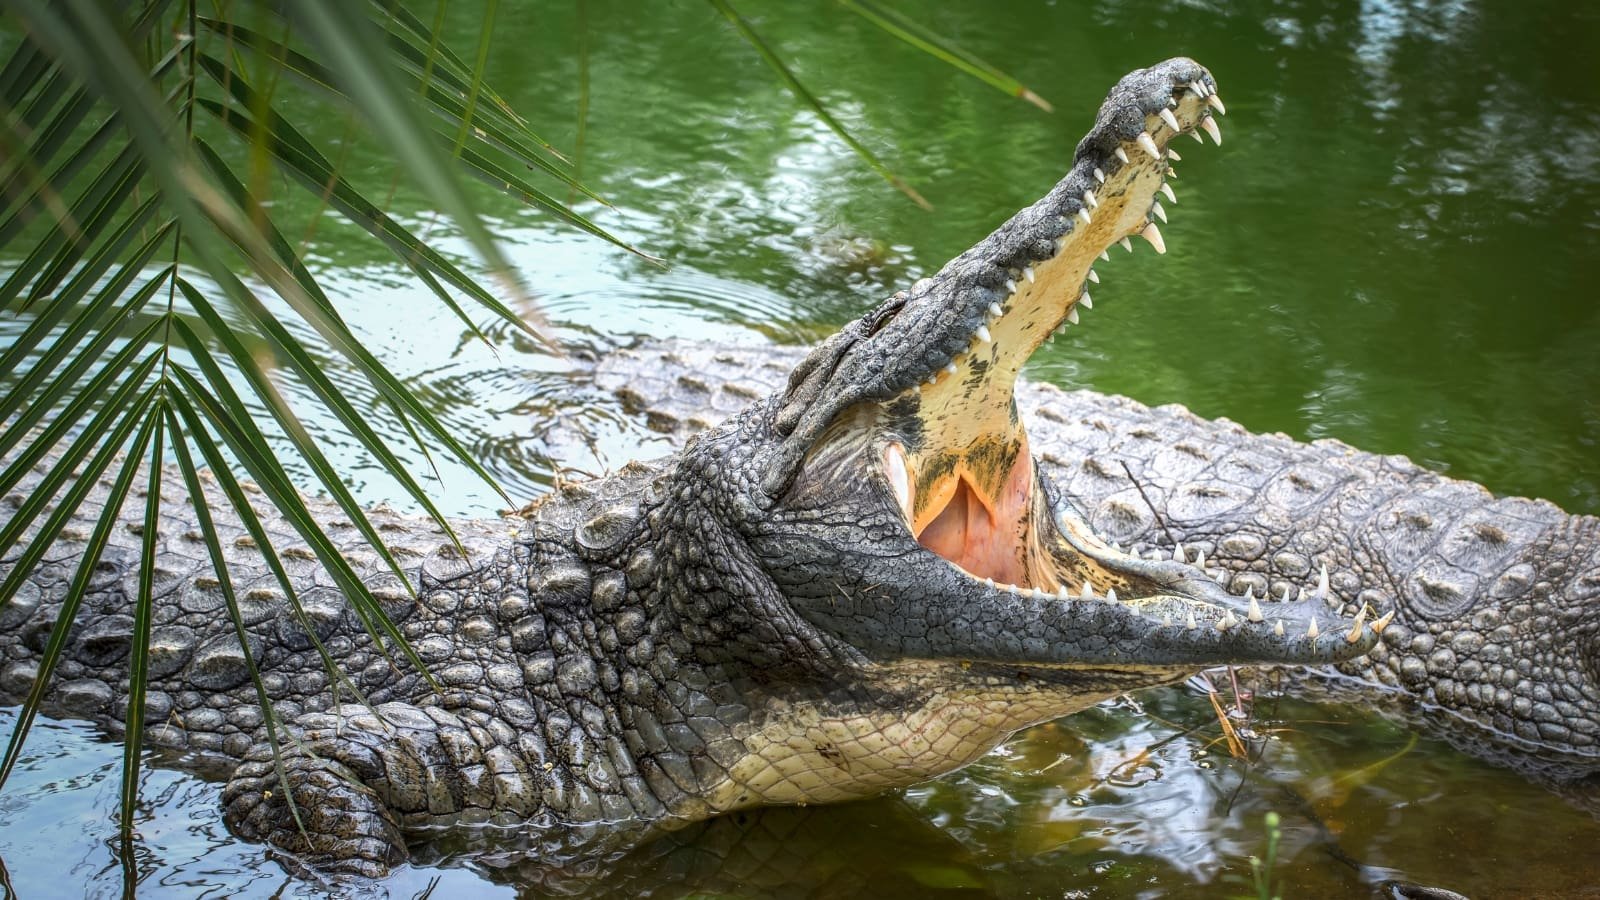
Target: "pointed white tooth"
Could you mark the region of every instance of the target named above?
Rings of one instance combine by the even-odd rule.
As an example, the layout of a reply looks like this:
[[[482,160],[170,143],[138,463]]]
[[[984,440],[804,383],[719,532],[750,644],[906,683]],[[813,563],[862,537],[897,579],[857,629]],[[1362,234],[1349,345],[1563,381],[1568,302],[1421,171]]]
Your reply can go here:
[[[1092,269],[1090,269],[1087,276],[1089,281],[1098,284],[1100,283],[1100,279],[1096,272]]]
[[[1003,314],[1003,308],[997,303],[991,303],[988,308],[989,315],[994,318],[1000,318]]]
[[[1286,603],[1290,601],[1291,586],[1286,583],[1283,588],[1283,595],[1280,601]]]
[[[1199,98],[1203,99],[1209,92],[1209,90],[1203,81],[1196,81],[1189,84],[1189,91]]]
[[[1214,143],[1220,146],[1222,141],[1220,128],[1213,117],[1207,116],[1200,121],[1200,127],[1205,133],[1211,137]]]
[[[1056,248],[1057,252],[1064,250],[1069,240],[1068,236],[1064,235],[1056,240]]]
[[[1167,100],[1167,104],[1169,108],[1177,108],[1178,104],[1177,100],[1169,96]]]
[[[1316,620],[1313,618],[1310,623],[1307,630],[1306,637],[1314,640],[1319,637],[1319,630]]]
[[[1218,619],[1215,625],[1216,630],[1220,632],[1225,632],[1237,622],[1233,617],[1231,611],[1222,618]]]
[[[1038,600],[1049,600],[1051,595],[1047,593],[1042,589],[1038,588],[1034,588],[1032,591],[1034,598]]]
[[[1110,257],[1108,253],[1104,249],[1099,253],[1100,258],[1104,261],[1109,261]]]
[[[1368,608],[1364,603],[1359,610],[1355,619],[1351,630],[1346,637],[1347,643],[1354,643],[1360,640]]]
[[[1029,266],[1024,269],[1025,277],[1029,283],[1035,283],[1035,272],[1033,266]]]
[[[1284,637],[1285,631],[1282,620],[1277,620],[1274,626],[1273,631],[1274,635],[1278,637]]]
[[[1264,617],[1258,603],[1254,597],[1250,597],[1247,617],[1249,621],[1258,623],[1262,621]]]
[[[1205,568],[1205,563],[1206,561],[1203,549],[1196,549],[1196,557],[1193,564],[1195,567],[1203,572]]]
[[[1162,121],[1174,132],[1178,132],[1182,130],[1175,116],[1170,109],[1161,109],[1158,114]]]
[[[1075,306],[1068,310],[1065,320],[1074,325],[1079,324],[1080,318]]]
[[[1151,158],[1159,161],[1162,158],[1160,150],[1149,133],[1142,131],[1136,139],[1138,144]]]
[[[1374,621],[1371,627],[1375,633],[1381,634],[1386,627],[1392,622],[1398,609],[1393,607],[1390,611]]]
[[[1113,550],[1119,553],[1122,553],[1122,548],[1119,542],[1113,540],[1110,545]]]
[[[1193,608],[1187,609],[1186,627],[1192,630],[1197,628],[1197,623],[1194,615]]]
[[[1212,93],[1206,97],[1207,103],[1219,114],[1226,115],[1226,109],[1218,94]]]
[[[1104,172],[1101,168],[1096,167],[1093,171],[1093,175],[1098,183],[1105,183],[1106,180],[1106,176]]]
[[[985,577],[984,581],[987,587],[993,588],[995,587],[995,583],[992,577]]]
[[[1129,252],[1132,252],[1133,247],[1130,241],[1126,236],[1119,239],[1119,245]]]
[[[1187,564],[1187,558],[1181,542],[1176,542],[1172,552],[1172,558],[1174,562]]]
[[[1175,193],[1168,183],[1163,182],[1158,189],[1168,201],[1175,204],[1176,200]]]
[[[1092,599],[1095,595],[1091,581],[1086,579],[1080,589],[1080,599]]]
[[[1125,151],[1120,146],[1115,149],[1114,153],[1119,160],[1125,164],[1129,162],[1129,159]]]
[[[924,383],[930,387],[935,386],[937,381],[937,372],[932,376]]]
[[[1056,599],[1062,601],[1070,600],[1070,595],[1067,588],[1064,584],[1059,586],[1056,595]]]
[[[1083,195],[1083,199],[1086,206],[1090,208],[1097,208],[1099,205],[1097,198],[1092,190],[1086,190]]]
[[[1152,222],[1147,225],[1141,234],[1155,249],[1158,254],[1164,254],[1166,251],[1165,244],[1159,229],[1156,224]]]
[[[1008,294],[1015,294],[1017,289],[1016,282],[1012,279],[1007,279],[1005,283],[1007,288]]]
[[[1319,601],[1325,600],[1328,595],[1329,589],[1329,577],[1326,564],[1322,564],[1320,568],[1318,583],[1313,595],[1313,599]]]
[[[1114,588],[1108,588],[1105,595],[1106,602],[1111,603],[1117,602],[1117,596]]]
[[[920,395],[922,386],[920,383],[912,386],[913,393]]]
[[[1152,207],[1152,211],[1156,218],[1163,223],[1168,222],[1168,218],[1160,201],[1155,201]]]
[[[897,502],[903,513],[909,520],[912,514],[912,481],[907,464],[904,448],[898,443],[890,443],[884,452],[886,473]]]
[[[1092,220],[1090,212],[1087,208],[1080,208],[1078,212],[1078,216],[1086,226],[1090,224]]]
[[[1088,292],[1086,290],[1081,292],[1078,302],[1081,305],[1086,309],[1093,309],[1093,304],[1091,298]]]
[[[993,340],[990,331],[986,325],[980,325],[974,333],[981,343],[988,343]]]
[[[951,361],[945,366],[945,370],[948,374],[953,375],[957,374],[959,370],[955,362]]]
[[[1204,144],[1204,139],[1200,136],[1199,132],[1194,131],[1184,132],[1194,140],[1199,143]]]
[[[1182,158],[1179,153],[1169,146],[1166,151],[1169,159],[1175,161],[1182,161]]]

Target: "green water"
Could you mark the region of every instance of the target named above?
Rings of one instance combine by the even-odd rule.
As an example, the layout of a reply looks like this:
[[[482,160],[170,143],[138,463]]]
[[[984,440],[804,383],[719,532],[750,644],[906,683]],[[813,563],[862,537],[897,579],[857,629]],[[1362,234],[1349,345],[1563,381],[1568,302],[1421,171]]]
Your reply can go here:
[[[1166,256],[1115,254],[1083,327],[1034,358],[1031,377],[1125,394],[1304,438],[1331,437],[1483,482],[1497,492],[1546,497],[1575,512],[1600,512],[1600,323],[1593,284],[1600,271],[1600,6],[1565,2],[1165,3],[895,2],[1048,97],[1059,111],[1047,116],[916,53],[830,3],[745,2],[741,7],[840,117],[936,206],[930,214],[905,201],[792,102],[761,62],[702,2],[583,2],[590,91],[582,176],[620,210],[582,207],[604,225],[673,262],[666,273],[486,194],[487,210],[548,315],[576,345],[602,349],[644,333],[753,343],[814,341],[971,244],[1058,179],[1105,90],[1126,70],[1182,53],[1211,67],[1228,107],[1222,148],[1183,143]],[[1007,896],[1251,896],[1246,857],[1263,852],[1262,813],[1278,810],[1286,832],[1276,871],[1290,896],[1343,896],[1363,889],[1327,848],[1398,876],[1482,896],[1563,896],[1600,881],[1600,825],[1536,787],[1349,710],[1287,705],[1262,725],[1278,734],[1248,773],[1216,744],[1209,704],[1177,689],[1142,696],[1154,719],[1118,705],[1025,733],[973,768],[898,796],[838,809],[775,812],[698,831],[612,866],[500,866],[444,841],[376,890],[409,896],[441,876],[441,893],[636,892],[817,895],[958,893]],[[327,222],[317,274],[373,349],[408,375],[519,499],[541,491],[557,465],[591,471],[661,449],[646,428],[568,379],[581,364],[549,360],[507,336],[493,352],[464,339],[458,324],[354,233]],[[116,749],[94,744],[81,726],[56,725],[0,799],[0,853],[21,896],[112,895]],[[316,894],[220,827],[214,784],[159,769],[148,774],[144,891],[155,896]],[[501,91],[559,147],[577,145],[579,3],[503,2],[489,72]],[[459,470],[444,471],[443,508],[482,516],[496,499]],[[333,433],[334,455],[370,501],[399,494]],[[330,150],[361,134],[334,115],[313,123],[312,139]],[[545,429],[578,420],[597,436],[594,450],[547,441]],[[457,3],[451,27],[458,51],[470,52],[481,16]],[[385,183],[382,159],[358,140],[348,147],[351,166]],[[422,228],[429,217],[402,190],[395,210]],[[774,865],[720,866],[730,847]],[[1132,775],[1117,767],[1167,738]]]

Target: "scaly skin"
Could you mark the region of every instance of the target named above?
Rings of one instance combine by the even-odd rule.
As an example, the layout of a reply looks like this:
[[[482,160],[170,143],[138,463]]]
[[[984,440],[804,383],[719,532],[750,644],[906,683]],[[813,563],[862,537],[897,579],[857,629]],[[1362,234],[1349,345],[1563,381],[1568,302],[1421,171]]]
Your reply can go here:
[[[276,767],[217,590],[175,490],[162,527],[150,734],[163,743],[243,757],[223,795],[231,828],[316,863],[374,875],[406,857],[405,832],[439,824],[563,825],[604,822],[613,833],[671,827],[754,806],[842,801],[917,782],[969,763],[1016,730],[1139,687],[1165,684],[1217,663],[1333,663],[1357,657],[1377,643],[1374,631],[1313,603],[1277,603],[1266,621],[1192,565],[1135,558],[1110,547],[1038,482],[1010,390],[1025,359],[1072,310],[1096,254],[1130,233],[1161,241],[1148,216],[1167,171],[1164,144],[1180,130],[1207,128],[1216,85],[1199,65],[1182,58],[1132,73],[1114,87],[1061,184],[940,271],[842,330],[798,364],[784,388],[690,441],[678,455],[544,498],[521,525],[464,523],[470,557],[458,561],[424,525],[384,512],[377,524],[419,568],[419,601],[389,587],[386,603],[442,687],[432,692],[418,673],[378,655],[303,549],[291,572],[313,633],[354,682],[328,684],[310,638],[233,522],[222,522],[233,580],[244,590],[249,643],[293,736]],[[57,705],[111,723],[121,705],[137,535],[119,528],[54,685]],[[70,540],[30,579],[28,595],[0,611],[0,688],[17,693],[33,681],[41,638],[52,627],[75,550]],[[339,536],[353,532],[330,504],[313,504],[315,514]],[[293,548],[289,528],[270,519],[273,544]],[[357,558],[366,578],[383,581],[373,560]]]
[[[1125,398],[1023,383],[1016,393],[1042,473],[1083,511],[1098,533],[1127,545],[1172,550],[1172,540],[1205,555],[1207,567],[1235,592],[1281,597],[1286,586],[1297,593],[1325,565],[1348,614],[1364,601],[1379,615],[1394,609],[1398,617],[1369,655],[1314,673],[1321,689],[1381,707],[1419,730],[1446,739],[1465,752],[1592,795],[1600,769],[1600,518],[1568,515],[1547,501],[1495,497],[1481,486],[1432,473],[1401,457],[1370,455],[1333,440],[1303,444],[1279,435],[1253,435],[1228,420],[1207,421],[1176,405],[1151,408]],[[619,350],[600,359],[593,381],[656,430],[678,441],[717,422],[742,398],[773,390],[804,352],[793,348],[733,348],[673,341]]]

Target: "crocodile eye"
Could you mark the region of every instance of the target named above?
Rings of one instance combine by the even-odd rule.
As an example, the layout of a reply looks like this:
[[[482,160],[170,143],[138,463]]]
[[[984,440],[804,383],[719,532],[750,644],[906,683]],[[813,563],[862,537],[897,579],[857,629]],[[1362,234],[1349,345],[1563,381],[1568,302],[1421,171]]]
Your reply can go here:
[[[904,290],[895,294],[877,310],[873,314],[867,324],[866,336],[870,337],[875,335],[887,325],[905,305],[908,295]]]

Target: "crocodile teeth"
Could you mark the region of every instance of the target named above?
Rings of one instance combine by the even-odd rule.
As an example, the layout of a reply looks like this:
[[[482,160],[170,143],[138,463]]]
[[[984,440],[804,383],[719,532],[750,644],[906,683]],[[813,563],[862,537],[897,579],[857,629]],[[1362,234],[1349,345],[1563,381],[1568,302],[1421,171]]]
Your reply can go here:
[[[1074,325],[1079,324],[1079,315],[1075,306],[1068,310],[1066,317],[1067,321]]]
[[[1125,164],[1129,162],[1129,159],[1125,151],[1120,146],[1115,149],[1114,154],[1119,160]]]
[[[1158,114],[1161,119],[1172,131],[1177,132],[1182,130],[1176,118],[1170,109],[1161,109]]]
[[[1078,302],[1080,304],[1086,309],[1092,309],[1093,305],[1089,294],[1086,290],[1081,292]]]
[[[1086,205],[1091,208],[1097,208],[1099,203],[1093,191],[1091,190],[1086,190],[1083,195],[1083,198]]]
[[[1322,601],[1327,598],[1329,590],[1329,579],[1326,564],[1321,564],[1318,583],[1312,598],[1318,601]]]
[[[1189,83],[1189,91],[1198,98],[1202,99],[1206,97],[1209,92],[1209,90],[1203,81],[1197,81]]]
[[[1169,159],[1176,161],[1182,161],[1182,157],[1173,149],[1169,146],[1166,152]]]
[[[1200,127],[1205,133],[1211,137],[1214,143],[1220,146],[1222,142],[1220,127],[1216,123],[1213,117],[1204,117],[1200,122]]]
[[[897,443],[890,443],[885,452],[886,468],[890,485],[903,514],[910,520],[912,513],[912,483],[903,447]]]
[[[1092,582],[1085,580],[1081,588],[1080,593],[1081,599],[1093,599],[1094,593]]]
[[[1161,152],[1151,136],[1148,132],[1141,132],[1136,140],[1139,146],[1149,155],[1156,160],[1161,160]]]
[[[1217,621],[1215,626],[1217,631],[1224,632],[1233,627],[1237,624],[1237,618],[1236,620],[1230,610],[1225,616]]]
[[[1282,620],[1277,620],[1273,628],[1273,632],[1275,636],[1282,637],[1286,634]]]
[[[1117,602],[1117,597],[1114,588],[1108,588],[1105,597],[1106,602],[1111,603]]]
[[[1312,618],[1307,630],[1306,637],[1314,640],[1319,637],[1319,631],[1316,620]]]
[[[1070,599],[1070,595],[1066,586],[1061,584],[1058,588],[1056,595],[1056,599],[1060,601],[1066,601]]]
[[[985,585],[990,588],[995,588],[995,583],[992,577],[986,577],[984,580]]]
[[[1186,563],[1187,559],[1181,542],[1176,542],[1172,552],[1172,560],[1178,563]]]
[[[1164,254],[1166,251],[1165,244],[1159,229],[1155,223],[1149,223],[1144,229],[1141,234],[1155,249],[1158,254]]]
[[[1093,175],[1098,183],[1105,183],[1106,180],[1106,176],[1104,172],[1101,168],[1097,167],[1093,170]]]
[[[1193,564],[1194,566],[1204,572],[1206,559],[1203,549],[1196,549],[1196,557]]]
[[[991,317],[998,318],[1003,315],[1003,308],[997,303],[991,303],[988,308],[988,311]]]
[[[1119,245],[1129,252],[1132,252],[1133,248],[1131,243],[1127,237],[1123,237],[1119,239]]]
[[[1078,212],[1078,216],[1086,226],[1092,222],[1090,211],[1087,208],[1080,208]]]
[[[1248,620],[1254,623],[1260,623],[1264,618],[1261,609],[1255,598],[1252,595],[1249,600],[1249,607],[1247,615]]]
[[[1104,249],[1099,253],[1100,258],[1104,261],[1109,261],[1110,259],[1109,255]]]
[[[1029,283],[1034,283],[1035,279],[1035,272],[1032,266],[1029,266],[1024,268],[1024,275]]]
[[[1007,279],[1005,283],[1009,294],[1013,294],[1016,293],[1017,287],[1014,279]]]
[[[1168,222],[1168,217],[1159,201],[1155,201],[1152,207],[1152,211],[1156,218],[1160,220],[1163,223]]]
[[[1193,131],[1185,132],[1185,133],[1197,142],[1204,144],[1204,140],[1198,132]]]
[[[1092,268],[1088,272],[1087,277],[1089,281],[1097,284],[1100,283],[1100,278]]]
[[[1192,630],[1198,628],[1192,607],[1187,610],[1186,627]]]
[[[1206,96],[1207,103],[1219,114],[1226,115],[1226,109],[1218,94],[1213,93]]]
[[[981,343],[988,343],[993,340],[991,333],[986,325],[980,325],[975,332],[975,336],[979,339]]]
[[[1175,193],[1168,183],[1162,182],[1158,189],[1168,201],[1175,204],[1176,200]]]
[[[1372,622],[1372,628],[1375,633],[1381,634],[1386,627],[1393,621],[1396,613],[1396,609],[1392,609],[1387,613]]]
[[[1360,639],[1364,624],[1367,611],[1367,607],[1364,603],[1357,614],[1352,628],[1346,637],[1347,643],[1354,643]]]
[[[1290,601],[1291,585],[1286,583],[1283,587],[1283,595],[1279,602],[1283,602],[1286,603]]]
[[[955,362],[951,361],[945,366],[945,370],[948,374],[953,375],[957,374],[959,370]]]

